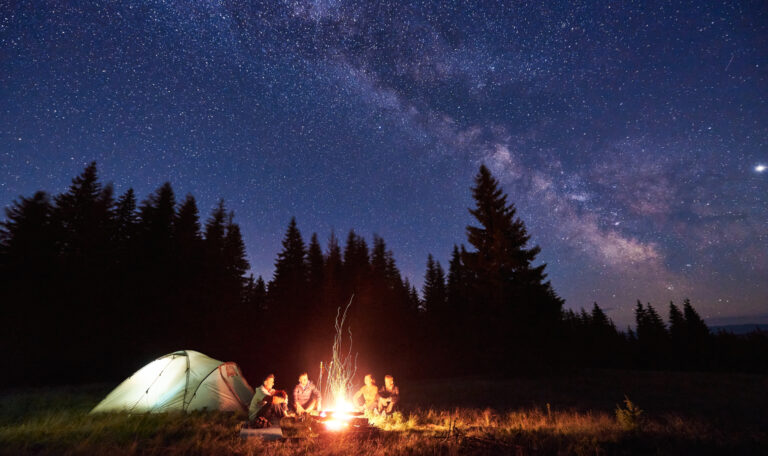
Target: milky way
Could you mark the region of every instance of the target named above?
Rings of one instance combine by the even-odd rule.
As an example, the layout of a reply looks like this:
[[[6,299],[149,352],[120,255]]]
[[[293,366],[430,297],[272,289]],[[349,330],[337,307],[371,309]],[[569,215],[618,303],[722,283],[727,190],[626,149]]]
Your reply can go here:
[[[599,302],[620,326],[630,323],[637,298],[660,306],[689,297],[710,323],[768,320],[768,175],[760,167],[768,163],[768,7],[762,2],[610,3],[600,2],[432,2],[350,2],[157,1],[5,2],[0,7],[0,205],[40,189],[60,193],[88,162],[96,160],[103,180],[113,182],[118,194],[133,186],[142,198],[169,180],[179,196],[194,194],[205,216],[222,196],[242,227],[253,272],[269,279],[284,230],[293,215],[307,238],[314,231],[326,240],[333,228],[342,239],[350,228],[369,238],[376,232],[387,241],[404,273],[420,285],[428,252],[445,264],[454,243],[463,243],[472,203],[469,188],[480,163],[486,163],[498,177],[542,251],[553,286],[573,309]]]

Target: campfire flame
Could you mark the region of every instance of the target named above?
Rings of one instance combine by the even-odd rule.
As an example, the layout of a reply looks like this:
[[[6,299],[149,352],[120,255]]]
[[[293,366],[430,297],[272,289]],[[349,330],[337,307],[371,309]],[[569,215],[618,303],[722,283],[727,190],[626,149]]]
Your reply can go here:
[[[357,369],[357,353],[353,357],[352,346],[352,338],[351,329],[345,327],[348,312],[354,297],[354,294],[344,308],[338,307],[335,322],[335,335],[332,348],[332,359],[327,365],[328,369],[324,391],[329,394],[333,404],[333,408],[329,410],[324,409],[320,414],[326,430],[336,432],[343,431],[355,426],[353,419],[360,418],[355,407],[347,398],[352,386],[352,381]],[[345,328],[348,335],[348,343],[344,343]],[[321,362],[321,379],[323,371],[323,366]]]
[[[323,423],[328,431],[342,431],[348,429],[352,420],[357,417],[355,407],[349,402],[342,398],[336,401],[334,409],[321,411],[320,416],[324,418]]]

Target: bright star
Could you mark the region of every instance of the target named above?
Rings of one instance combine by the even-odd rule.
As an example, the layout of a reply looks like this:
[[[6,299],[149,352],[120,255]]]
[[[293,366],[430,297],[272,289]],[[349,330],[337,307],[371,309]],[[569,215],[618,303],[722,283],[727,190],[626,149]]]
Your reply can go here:
[[[761,173],[768,169],[768,166],[761,164],[754,167],[755,171]]]

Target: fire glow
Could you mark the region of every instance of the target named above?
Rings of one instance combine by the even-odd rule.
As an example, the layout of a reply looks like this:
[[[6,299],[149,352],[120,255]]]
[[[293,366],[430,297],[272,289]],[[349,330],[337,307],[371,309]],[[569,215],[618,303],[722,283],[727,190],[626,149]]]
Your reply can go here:
[[[353,405],[344,399],[337,399],[334,409],[321,412],[320,415],[322,422],[327,430],[332,431],[341,431],[349,428],[352,420],[357,417]]]

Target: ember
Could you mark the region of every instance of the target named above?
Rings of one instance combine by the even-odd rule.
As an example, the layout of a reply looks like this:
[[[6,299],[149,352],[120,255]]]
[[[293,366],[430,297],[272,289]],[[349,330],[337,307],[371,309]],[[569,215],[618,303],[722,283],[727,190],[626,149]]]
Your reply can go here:
[[[337,401],[334,409],[321,412],[317,420],[324,425],[326,431],[335,431],[333,432],[363,429],[370,427],[368,420],[362,413],[355,411],[354,407],[348,402],[342,399]]]
[[[335,411],[328,411],[320,414],[318,420],[324,427],[324,431],[337,432],[356,432],[368,430],[371,428],[369,421],[361,412]]]

